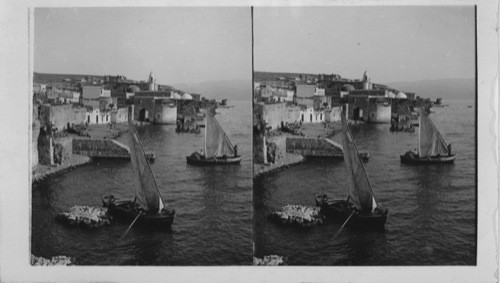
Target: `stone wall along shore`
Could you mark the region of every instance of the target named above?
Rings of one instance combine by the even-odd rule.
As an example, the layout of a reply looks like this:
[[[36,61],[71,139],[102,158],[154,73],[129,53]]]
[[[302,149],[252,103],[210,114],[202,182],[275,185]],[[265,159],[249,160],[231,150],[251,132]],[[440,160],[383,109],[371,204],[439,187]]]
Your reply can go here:
[[[288,137],[286,140],[286,152],[305,156],[330,157],[343,157],[342,147],[334,142],[323,138],[302,138]]]
[[[91,157],[86,156],[78,155],[73,154],[64,164],[60,165],[47,165],[39,164],[34,167],[32,173],[32,182],[36,183],[48,177],[56,174],[60,174],[73,169],[81,165],[86,164],[92,161]]]
[[[74,138],[72,144],[73,150],[73,154],[86,155],[93,158],[119,158],[130,159],[130,152],[128,146],[114,140],[108,139],[94,139]]]
[[[304,156],[293,154],[285,153],[282,158],[278,159],[273,165],[272,163],[266,164],[258,164],[254,163],[254,178],[256,178],[262,175],[283,170],[290,167],[291,165],[299,163],[305,160]]]

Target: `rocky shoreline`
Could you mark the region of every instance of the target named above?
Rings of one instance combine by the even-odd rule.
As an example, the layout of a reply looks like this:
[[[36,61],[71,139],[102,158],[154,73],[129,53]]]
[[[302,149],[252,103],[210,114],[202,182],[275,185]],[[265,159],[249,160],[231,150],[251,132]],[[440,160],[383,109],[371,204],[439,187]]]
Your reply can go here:
[[[74,265],[75,261],[75,259],[70,257],[64,256],[55,256],[50,259],[48,259],[41,257],[37,257],[33,255],[31,255],[31,265],[36,266],[65,266]]]
[[[265,256],[261,259],[262,258],[253,257],[253,265],[258,266],[273,266],[286,265],[287,261],[287,258],[281,256],[275,255],[267,255],[269,256]]]

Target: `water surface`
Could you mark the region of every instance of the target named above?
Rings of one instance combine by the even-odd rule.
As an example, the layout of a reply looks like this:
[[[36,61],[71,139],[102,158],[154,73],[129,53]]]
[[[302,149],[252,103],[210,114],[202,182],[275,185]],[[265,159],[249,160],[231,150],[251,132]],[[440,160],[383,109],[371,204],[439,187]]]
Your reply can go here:
[[[64,226],[54,221],[56,215],[74,205],[102,206],[100,195],[110,193],[121,199],[133,199],[133,178],[130,161],[116,160],[99,161],[79,167],[75,170],[48,179],[32,187],[32,254],[48,258],[58,255],[64,255],[76,258],[77,264],[88,265],[243,265],[252,263],[252,218],[251,103],[247,101],[231,101],[235,108],[223,109],[216,117],[233,144],[237,144],[243,159],[240,166],[195,167],[186,164],[185,156],[203,147],[204,134],[175,134],[175,126],[158,125],[138,126],[137,130],[146,151],[155,151],[156,157],[152,169],[167,207],[175,208],[176,214],[171,231],[149,231],[133,228],[123,240],[118,240],[130,223],[116,223],[112,226],[89,230]]]
[[[309,160],[285,170],[256,179],[254,185],[254,236],[256,256],[275,254],[288,257],[290,264],[305,265],[474,265],[476,261],[476,184],[475,109],[466,107],[475,101],[448,100],[449,107],[435,108],[431,118],[447,142],[451,143],[457,155],[455,164],[416,166],[401,164],[399,156],[409,150],[417,147],[418,131],[411,133],[389,132],[389,124],[358,124],[351,127],[359,150],[369,150],[370,158],[365,167],[373,186],[378,205],[389,208],[389,215],[383,232],[369,231],[364,232],[345,228],[337,239],[332,238],[339,229],[342,223],[334,223],[303,229],[277,226],[267,220],[268,214],[287,204],[315,205],[313,194],[322,192],[337,198],[347,198],[344,161],[334,160]]]

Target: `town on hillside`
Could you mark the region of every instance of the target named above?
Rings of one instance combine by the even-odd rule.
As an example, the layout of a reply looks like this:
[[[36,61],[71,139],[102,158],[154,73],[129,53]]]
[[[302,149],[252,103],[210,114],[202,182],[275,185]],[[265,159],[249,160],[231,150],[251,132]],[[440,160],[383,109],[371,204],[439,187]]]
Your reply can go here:
[[[128,109],[132,108],[132,117],[135,123],[169,124],[177,125],[176,132],[200,132],[199,128],[203,126],[204,111],[210,111],[215,114],[217,107],[227,107],[227,99],[220,102],[203,97],[199,94],[191,93],[173,88],[167,85],[157,84],[153,74],[149,74],[147,80],[137,81],[128,79],[121,75],[114,76],[76,75],[62,75],[35,73],[33,85],[33,134],[32,147],[33,153],[32,166],[36,177],[38,168],[69,163],[80,163],[74,160],[73,153],[82,153],[78,148],[83,146],[81,140],[90,139],[111,139],[119,135],[120,129],[125,130],[128,119]],[[119,148],[118,152],[107,157],[123,156]],[[43,176],[47,168],[38,170]],[[94,150],[102,155],[102,150]]]
[[[275,163],[281,158],[286,159],[286,154],[284,148],[275,136],[284,133],[291,135],[314,138],[319,137],[328,137],[334,134],[337,122],[341,120],[341,112],[345,113],[347,119],[355,122],[360,121],[367,123],[391,123],[390,131],[414,131],[414,127],[417,123],[417,115],[414,111],[416,107],[423,107],[427,109],[444,106],[440,98],[433,100],[414,95],[415,93],[395,89],[386,85],[373,83],[365,71],[361,79],[348,79],[336,74],[320,74],[316,75],[308,74],[278,73],[256,72],[254,84],[254,161],[258,164]],[[285,159],[285,163],[292,162]]]

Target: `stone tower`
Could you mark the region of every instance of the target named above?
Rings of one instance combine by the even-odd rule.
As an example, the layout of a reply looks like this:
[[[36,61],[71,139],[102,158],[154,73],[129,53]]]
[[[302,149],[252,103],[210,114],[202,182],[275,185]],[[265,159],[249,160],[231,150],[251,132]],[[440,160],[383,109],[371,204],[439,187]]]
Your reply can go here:
[[[370,81],[370,77],[369,79],[366,72],[366,70],[363,75],[363,80],[362,78],[363,86],[363,90],[370,90],[372,89],[372,85]]]
[[[148,90],[150,91],[154,91],[158,90],[156,88],[156,81],[152,74],[152,70],[149,75],[148,82]]]

